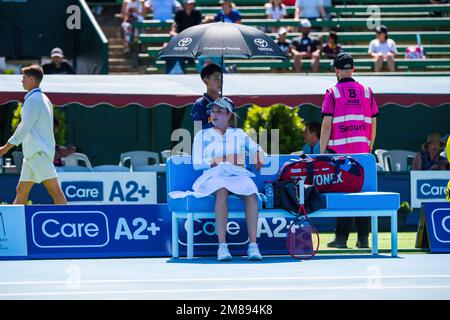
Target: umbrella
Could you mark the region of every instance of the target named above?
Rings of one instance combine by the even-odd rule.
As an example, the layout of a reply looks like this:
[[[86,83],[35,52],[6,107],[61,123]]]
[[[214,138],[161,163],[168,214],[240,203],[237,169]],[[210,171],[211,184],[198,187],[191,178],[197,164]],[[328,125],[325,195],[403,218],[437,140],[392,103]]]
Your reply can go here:
[[[223,71],[223,56],[237,58],[275,58],[286,59],[286,56],[275,42],[265,33],[253,27],[233,23],[217,22],[193,26],[183,31],[173,38],[160,52],[158,56],[159,59],[172,58],[196,58],[204,56],[211,57],[220,57]],[[221,96],[222,94],[223,82],[221,88]]]

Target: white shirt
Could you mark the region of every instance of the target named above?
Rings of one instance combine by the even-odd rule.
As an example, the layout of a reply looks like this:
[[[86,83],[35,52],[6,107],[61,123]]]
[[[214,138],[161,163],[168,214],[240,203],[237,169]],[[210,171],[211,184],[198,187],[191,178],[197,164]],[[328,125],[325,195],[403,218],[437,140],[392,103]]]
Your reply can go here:
[[[277,6],[273,7],[271,3],[268,3],[266,6],[266,15],[272,17],[272,19],[279,20],[283,19],[287,14],[286,8],[285,5],[282,5],[281,9]]]
[[[295,6],[301,9],[301,13],[300,17],[303,18],[316,18],[321,17],[320,11],[320,7],[324,7],[324,3],[323,0],[296,0],[296,2]]]
[[[262,148],[255,142],[240,128],[228,128],[226,132],[222,135],[213,128],[208,128],[200,131],[195,135],[193,145],[193,166],[195,170],[205,170],[211,168],[211,162],[213,158],[225,155],[238,154],[243,154],[248,153],[250,157],[254,156],[258,150],[259,151],[263,152]]]
[[[53,130],[53,107],[46,95],[42,93],[40,89],[36,88],[27,93],[22,107],[21,114],[22,119],[14,134],[8,141],[11,144],[17,146],[22,143],[23,154],[25,159],[32,157],[36,152],[44,152],[52,159],[54,158],[55,150],[55,140]]]
[[[368,52],[371,53],[379,53],[386,54],[392,52],[397,53],[396,44],[394,40],[390,39],[382,43],[377,39],[375,39],[370,42]]]

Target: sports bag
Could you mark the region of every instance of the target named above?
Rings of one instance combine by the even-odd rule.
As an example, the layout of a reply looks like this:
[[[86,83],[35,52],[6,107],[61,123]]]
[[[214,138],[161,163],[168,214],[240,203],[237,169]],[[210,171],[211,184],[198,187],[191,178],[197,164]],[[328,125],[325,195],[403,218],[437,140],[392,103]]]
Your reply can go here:
[[[280,181],[274,185],[274,206],[278,208],[282,208],[297,216],[300,205],[298,197],[298,187],[294,181],[285,180],[287,181]],[[311,185],[305,185],[304,192],[304,206],[307,213],[310,213],[318,210],[324,207],[320,199],[320,195],[315,187]]]
[[[306,155],[301,155],[299,159],[292,159],[284,164],[280,170],[276,180],[274,186],[281,181],[296,181],[301,178],[306,178],[305,185],[314,185],[317,189],[319,193],[334,192],[361,192],[364,182],[364,167],[356,160],[350,156],[320,155],[314,158]]]

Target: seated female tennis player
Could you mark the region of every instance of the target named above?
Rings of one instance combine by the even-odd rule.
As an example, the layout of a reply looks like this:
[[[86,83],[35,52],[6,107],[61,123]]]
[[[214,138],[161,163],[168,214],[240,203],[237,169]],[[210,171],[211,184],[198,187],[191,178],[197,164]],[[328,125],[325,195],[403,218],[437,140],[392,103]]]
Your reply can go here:
[[[245,202],[246,220],[249,238],[248,259],[257,261],[262,259],[256,240],[258,218],[257,187],[251,178],[254,174],[245,169],[245,152],[248,152],[250,161],[258,170],[263,166],[264,152],[261,147],[250,138],[242,129],[236,128],[236,115],[234,111],[234,105],[231,99],[224,97],[216,100],[208,105],[213,127],[198,132],[194,138],[193,149],[193,165],[195,170],[204,170],[203,174],[194,182],[193,189],[197,196],[215,195],[215,217],[219,243],[218,254],[218,261],[227,261],[233,259],[226,244],[226,231],[228,212],[228,195],[232,193],[240,197]]]

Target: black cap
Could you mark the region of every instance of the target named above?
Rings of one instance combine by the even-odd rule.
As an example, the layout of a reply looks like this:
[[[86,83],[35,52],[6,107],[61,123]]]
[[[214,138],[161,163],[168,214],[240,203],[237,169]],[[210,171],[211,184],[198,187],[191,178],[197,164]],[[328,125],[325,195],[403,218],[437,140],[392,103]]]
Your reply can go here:
[[[337,54],[334,60],[333,66],[338,69],[344,70],[348,70],[353,68],[354,67],[354,63],[353,58],[350,54],[344,53],[340,53],[338,54]]]
[[[376,33],[388,33],[388,28],[384,25],[379,25],[381,26],[377,26],[375,29]]]

